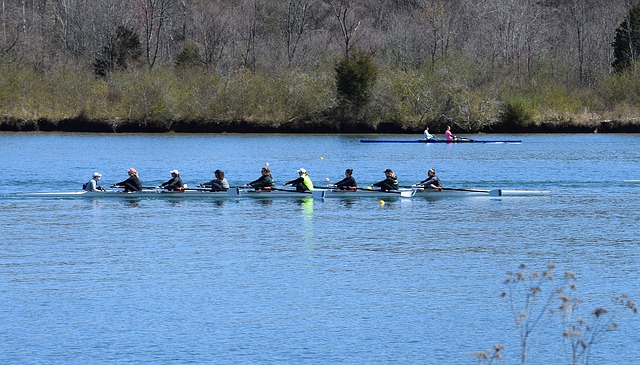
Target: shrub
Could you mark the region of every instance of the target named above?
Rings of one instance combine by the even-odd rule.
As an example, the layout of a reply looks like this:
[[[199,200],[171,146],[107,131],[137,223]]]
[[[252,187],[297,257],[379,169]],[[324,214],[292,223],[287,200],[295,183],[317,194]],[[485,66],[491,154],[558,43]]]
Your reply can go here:
[[[526,126],[533,122],[533,107],[530,101],[524,97],[520,96],[513,96],[504,102],[499,113],[499,119],[501,123],[509,125]]]
[[[378,71],[371,56],[363,52],[354,52],[353,54],[339,61],[335,68],[337,94],[340,105],[343,109],[343,117],[350,118],[357,118],[360,112],[370,99],[372,86],[376,82]]]

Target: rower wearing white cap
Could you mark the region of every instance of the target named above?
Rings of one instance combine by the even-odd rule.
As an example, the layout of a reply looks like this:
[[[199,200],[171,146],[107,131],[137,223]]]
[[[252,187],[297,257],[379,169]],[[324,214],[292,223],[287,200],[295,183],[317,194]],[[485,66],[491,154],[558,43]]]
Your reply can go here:
[[[98,172],[94,172],[93,175],[92,179],[87,182],[87,183],[83,184],[83,189],[86,191],[102,191],[106,190],[101,186],[96,185],[100,179],[102,175]]]
[[[184,184],[180,176],[180,175],[179,171],[174,169],[170,171],[172,178],[167,181],[159,186],[159,188],[163,188],[168,190],[171,191],[176,191],[183,190],[184,186]]]
[[[296,191],[302,192],[307,191],[313,191],[314,189],[313,184],[307,172],[303,167],[296,171],[299,173],[299,178],[295,179],[284,184],[286,186],[290,185],[296,187]]]

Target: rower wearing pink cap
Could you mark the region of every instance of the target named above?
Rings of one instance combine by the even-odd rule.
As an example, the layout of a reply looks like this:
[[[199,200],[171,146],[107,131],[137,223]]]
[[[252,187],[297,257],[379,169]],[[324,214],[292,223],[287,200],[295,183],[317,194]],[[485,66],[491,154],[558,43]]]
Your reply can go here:
[[[142,191],[142,183],[139,178],[138,173],[134,168],[129,168],[127,171],[129,178],[121,182],[111,185],[112,188],[124,188],[124,192],[137,192]]]

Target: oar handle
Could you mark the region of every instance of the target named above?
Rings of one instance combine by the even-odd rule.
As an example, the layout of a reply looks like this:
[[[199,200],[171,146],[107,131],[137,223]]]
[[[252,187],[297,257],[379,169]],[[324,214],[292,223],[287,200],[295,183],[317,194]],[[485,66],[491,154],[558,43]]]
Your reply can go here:
[[[309,190],[301,192],[296,190],[284,189],[272,187],[270,190],[281,191],[295,193],[299,193],[312,194],[312,191]]]

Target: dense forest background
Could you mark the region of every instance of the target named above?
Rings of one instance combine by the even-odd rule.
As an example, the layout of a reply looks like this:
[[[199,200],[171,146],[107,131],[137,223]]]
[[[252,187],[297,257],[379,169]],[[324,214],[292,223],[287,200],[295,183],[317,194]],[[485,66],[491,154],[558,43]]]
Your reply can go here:
[[[159,130],[225,130],[416,131],[428,124],[436,133],[449,124],[462,131],[513,130],[555,126],[594,129],[609,121],[639,125],[640,91],[635,47],[639,47],[640,5],[630,0],[89,0],[0,0],[0,118],[5,129],[27,130],[64,128],[125,130],[133,125]]]

